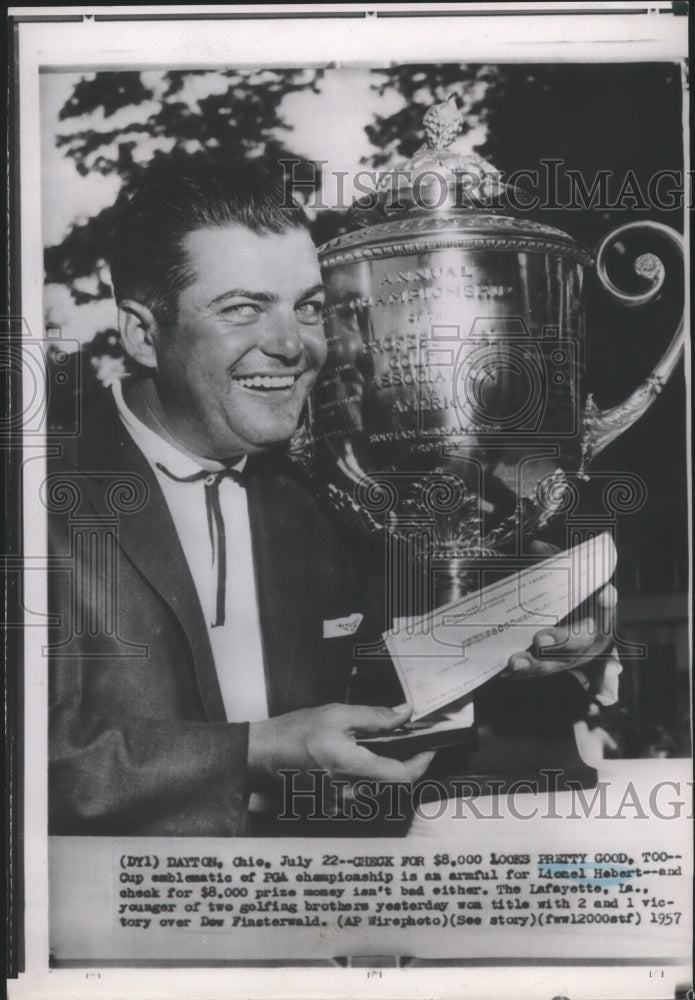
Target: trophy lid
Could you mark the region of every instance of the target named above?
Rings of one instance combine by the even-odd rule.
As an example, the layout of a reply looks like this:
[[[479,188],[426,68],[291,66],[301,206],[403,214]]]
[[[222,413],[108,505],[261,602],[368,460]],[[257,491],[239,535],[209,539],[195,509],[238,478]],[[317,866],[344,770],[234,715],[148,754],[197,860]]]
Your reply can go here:
[[[513,247],[545,250],[574,258],[586,264],[591,260],[589,252],[563,231],[511,213],[530,208],[534,198],[516,185],[504,183],[500,172],[482,157],[461,146],[457,139],[463,130],[464,118],[457,95],[451,92],[444,101],[429,108],[422,119],[426,141],[412,156],[391,170],[382,172],[374,191],[352,203],[348,214],[357,229],[329,241],[318,249],[323,263],[361,254],[359,250],[377,239],[396,243],[405,251],[404,235],[436,233],[440,243],[448,234],[453,238],[470,242],[508,239]]]
[[[452,91],[443,102],[431,106],[424,115],[423,124],[426,141],[412,156],[389,171],[382,172],[375,192],[355,201],[351,208],[351,215],[357,225],[366,226],[392,218],[428,213],[471,212],[498,213],[528,207],[532,202],[531,196],[518,186],[504,183],[500,172],[482,157],[463,148],[457,140],[463,130],[464,118],[457,95]]]

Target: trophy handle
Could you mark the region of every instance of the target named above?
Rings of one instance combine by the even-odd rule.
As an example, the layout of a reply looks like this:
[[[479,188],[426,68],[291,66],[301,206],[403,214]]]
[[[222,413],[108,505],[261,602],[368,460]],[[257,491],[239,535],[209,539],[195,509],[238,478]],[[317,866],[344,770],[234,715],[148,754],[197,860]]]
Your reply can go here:
[[[684,317],[682,313],[673,337],[665,352],[645,381],[634,390],[624,401],[606,410],[599,409],[589,393],[582,418],[583,432],[581,474],[592,459],[644,414],[660,393],[665,383],[673,373],[684,351]],[[624,234],[645,231],[659,234],[679,250],[680,258],[684,260],[684,244],[681,234],[661,223],[647,221],[625,224],[608,234],[598,248],[595,259],[596,273],[603,287],[625,306],[640,306],[654,299],[662,288],[665,277],[665,269],[660,259],[653,253],[642,253],[634,262],[635,274],[652,282],[651,286],[643,293],[627,293],[619,289],[608,276],[605,265],[605,254]]]

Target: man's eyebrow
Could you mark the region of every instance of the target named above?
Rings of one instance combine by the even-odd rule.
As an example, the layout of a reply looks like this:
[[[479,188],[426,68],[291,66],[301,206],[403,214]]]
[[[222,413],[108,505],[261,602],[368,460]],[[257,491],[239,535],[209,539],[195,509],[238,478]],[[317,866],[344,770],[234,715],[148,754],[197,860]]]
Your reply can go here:
[[[325,293],[326,290],[324,285],[322,283],[318,283],[300,294],[297,298],[297,301],[302,301],[311,297],[317,294]]]
[[[260,303],[271,304],[277,301],[278,296],[272,293],[266,292],[256,292],[241,288],[234,288],[226,291],[215,297],[208,304],[209,308],[227,299],[236,297],[249,299]],[[296,301],[303,301],[314,295],[325,292],[325,286],[320,283],[300,293],[297,297]]]
[[[245,298],[264,303],[272,303],[277,301],[277,296],[271,293],[265,292],[256,292],[240,288],[234,288],[224,292],[212,299],[207,306],[212,306],[226,299],[236,297]]]

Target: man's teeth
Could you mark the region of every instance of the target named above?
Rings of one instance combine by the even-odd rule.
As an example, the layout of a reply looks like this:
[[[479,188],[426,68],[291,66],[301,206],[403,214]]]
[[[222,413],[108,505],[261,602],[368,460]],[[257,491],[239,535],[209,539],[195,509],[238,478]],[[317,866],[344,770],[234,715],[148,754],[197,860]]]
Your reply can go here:
[[[292,375],[278,376],[264,376],[257,375],[250,377],[237,377],[236,380],[239,385],[246,388],[279,389],[291,388],[295,384],[296,377]]]

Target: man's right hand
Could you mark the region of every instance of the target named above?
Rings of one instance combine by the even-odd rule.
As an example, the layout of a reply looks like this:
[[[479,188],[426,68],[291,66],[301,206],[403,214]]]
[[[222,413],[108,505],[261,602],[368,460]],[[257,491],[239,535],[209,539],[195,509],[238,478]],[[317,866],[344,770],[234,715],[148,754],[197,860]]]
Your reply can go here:
[[[406,723],[413,711],[409,704],[395,708],[331,704],[322,707],[305,709],[250,724],[248,762],[252,784],[278,778],[279,770],[296,769],[303,773],[313,770],[324,770],[330,778],[354,781],[365,779],[387,782],[414,782],[424,773],[434,756],[433,752],[420,753],[405,761],[397,761],[371,753],[356,742],[355,734],[378,733],[394,729]]]

